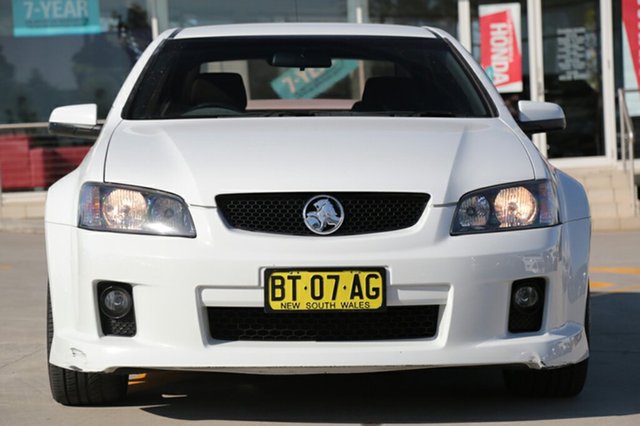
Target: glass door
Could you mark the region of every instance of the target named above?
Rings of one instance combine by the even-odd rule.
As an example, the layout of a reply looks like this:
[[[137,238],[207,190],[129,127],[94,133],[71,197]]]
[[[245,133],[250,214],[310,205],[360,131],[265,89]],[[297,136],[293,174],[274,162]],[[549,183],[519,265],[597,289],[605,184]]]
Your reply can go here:
[[[563,107],[567,120],[567,128],[562,132],[551,132],[546,135],[547,155],[551,158],[605,156],[605,147],[603,117],[603,105],[601,52],[599,8],[599,0],[541,0],[542,48],[544,78],[544,100],[557,103]]]

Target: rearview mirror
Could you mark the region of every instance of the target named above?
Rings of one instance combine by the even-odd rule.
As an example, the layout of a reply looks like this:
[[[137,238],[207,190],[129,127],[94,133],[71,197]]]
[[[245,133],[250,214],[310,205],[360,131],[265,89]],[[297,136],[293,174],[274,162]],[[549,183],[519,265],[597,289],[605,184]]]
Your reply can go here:
[[[331,58],[314,52],[277,52],[273,54],[270,65],[278,67],[301,68],[299,69],[312,68],[328,68],[332,66]]]
[[[555,103],[526,101],[518,101],[518,108],[519,113],[517,121],[523,131],[530,134],[564,129],[566,125],[565,115],[561,107]]]
[[[49,120],[49,130],[50,134],[58,136],[81,138],[81,139],[96,140],[102,127],[97,121],[97,104],[79,104],[59,107],[54,109],[51,114]]]

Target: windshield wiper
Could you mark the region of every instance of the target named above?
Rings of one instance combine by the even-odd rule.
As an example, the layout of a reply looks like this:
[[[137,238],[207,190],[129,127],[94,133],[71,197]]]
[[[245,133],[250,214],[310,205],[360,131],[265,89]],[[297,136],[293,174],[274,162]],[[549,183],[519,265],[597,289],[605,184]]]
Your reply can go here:
[[[449,111],[435,110],[421,110],[419,111],[357,111],[351,112],[351,115],[364,116],[378,116],[401,117],[456,117],[457,115]]]
[[[318,114],[314,111],[310,111],[290,110],[292,111],[286,110],[279,110],[266,113],[260,116],[271,117],[308,117],[315,116]]]
[[[449,111],[433,110],[422,110],[424,111],[420,111],[414,112],[409,114],[409,116],[418,117],[453,117],[457,116],[453,113]]]

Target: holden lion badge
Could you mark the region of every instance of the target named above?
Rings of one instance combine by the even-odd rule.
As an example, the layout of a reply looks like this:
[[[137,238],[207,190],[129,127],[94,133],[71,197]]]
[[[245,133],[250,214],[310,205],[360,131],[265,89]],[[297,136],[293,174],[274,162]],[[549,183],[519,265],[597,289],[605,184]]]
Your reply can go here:
[[[318,235],[328,235],[338,231],[344,220],[344,211],[343,207],[339,201],[333,197],[325,195],[312,197],[306,204],[303,211],[303,217],[305,224],[309,230]]]

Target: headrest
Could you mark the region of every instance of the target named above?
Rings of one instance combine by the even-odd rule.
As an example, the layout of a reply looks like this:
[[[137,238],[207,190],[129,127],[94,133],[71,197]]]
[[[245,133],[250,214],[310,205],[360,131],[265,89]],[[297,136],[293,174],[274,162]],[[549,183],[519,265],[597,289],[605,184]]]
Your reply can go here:
[[[238,73],[202,73],[197,76],[191,88],[191,103],[195,106],[201,104],[209,104],[229,107],[240,111],[245,110],[247,103],[246,93],[242,78]]]
[[[362,103],[361,107],[367,110],[396,111],[414,111],[419,110],[422,103],[420,96],[425,96],[421,89],[422,85],[417,81],[413,79],[402,77],[386,77],[371,77],[366,82],[362,97]]]

